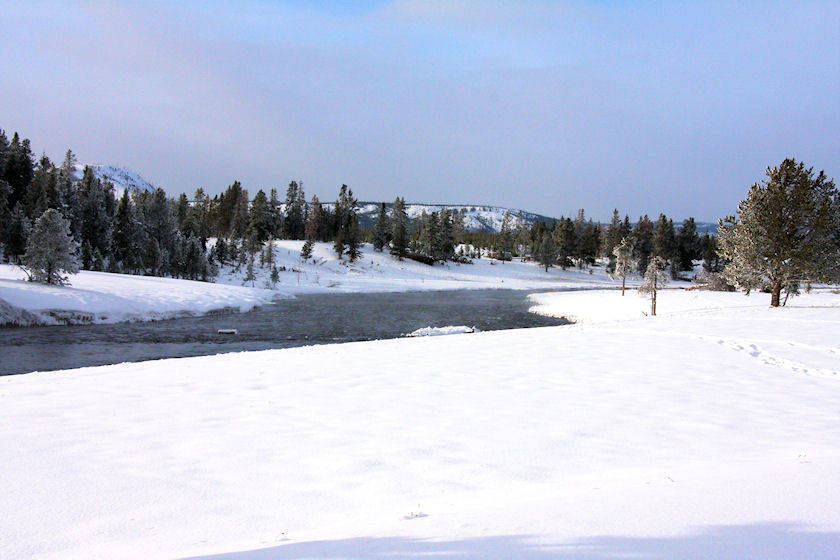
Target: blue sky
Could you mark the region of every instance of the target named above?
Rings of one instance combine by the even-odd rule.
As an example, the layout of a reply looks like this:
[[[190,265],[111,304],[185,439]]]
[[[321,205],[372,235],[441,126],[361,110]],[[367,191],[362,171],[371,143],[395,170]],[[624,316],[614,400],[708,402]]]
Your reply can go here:
[[[169,2],[21,3],[0,1],[4,24],[4,46],[0,51],[0,127],[32,138],[33,148],[59,160],[69,146],[84,161],[127,165],[174,194],[200,187],[216,194],[237,178],[250,190],[284,188],[292,178],[302,180],[307,194],[330,200],[344,182],[363,200],[391,200],[398,195],[415,202],[499,204],[557,216],[584,208],[593,218],[608,219],[614,207],[634,218],[645,213],[712,220],[734,211],[751,183],[761,179],[765,168],[791,156],[840,179],[840,2],[518,2],[407,0],[388,2]]]

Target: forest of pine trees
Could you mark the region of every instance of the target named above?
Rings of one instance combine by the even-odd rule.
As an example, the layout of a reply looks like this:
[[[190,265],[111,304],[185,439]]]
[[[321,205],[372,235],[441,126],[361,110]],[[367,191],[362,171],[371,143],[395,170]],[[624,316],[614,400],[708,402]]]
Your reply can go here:
[[[653,257],[661,257],[673,278],[692,268],[692,262],[703,258],[709,273],[721,271],[714,235],[699,235],[693,218],[686,219],[678,227],[662,213],[655,223],[645,214],[634,223],[615,210],[609,224],[596,223],[581,210],[574,216],[529,223],[520,215],[505,214],[499,233],[472,233],[465,230],[463,210],[440,209],[409,220],[404,199],[398,196],[392,204],[381,203],[374,226],[365,232],[360,228],[357,200],[349,186],[341,185],[335,204],[322,204],[316,195],[307,203],[302,181],[290,181],[282,202],[276,189],[257,191],[253,196],[236,180],[220,194],[210,197],[200,187],[191,195],[168,196],[162,189],[116,193],[112,183],[98,179],[89,167],[76,176],[76,158],[69,149],[60,165],[54,164],[45,154],[36,159],[27,140],[15,133],[10,140],[0,129],[0,245],[4,262],[22,263],[35,224],[50,209],[66,222],[76,261],[80,269],[204,280],[212,279],[220,265],[252,270],[256,260],[263,266],[273,266],[273,247],[267,242],[276,238],[331,242],[337,255],[350,261],[359,258],[361,243],[371,242],[375,251],[389,251],[397,260],[411,259],[430,264],[443,261],[469,262],[486,256],[503,262],[515,259],[538,261],[547,271],[550,267],[588,269],[602,257],[610,274],[616,271],[615,247],[623,245],[622,272],[631,266],[642,276]],[[313,250],[310,242],[303,257],[309,259]],[[208,246],[211,237],[218,241]]]

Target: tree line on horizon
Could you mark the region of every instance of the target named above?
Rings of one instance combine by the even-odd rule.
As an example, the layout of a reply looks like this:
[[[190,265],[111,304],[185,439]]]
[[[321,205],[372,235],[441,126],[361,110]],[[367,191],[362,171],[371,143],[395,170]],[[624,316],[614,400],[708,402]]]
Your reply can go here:
[[[756,183],[749,193],[752,198],[775,185],[781,194],[759,211],[743,202],[737,217],[722,219],[720,235],[699,234],[693,217],[677,225],[663,213],[654,221],[644,214],[635,223],[615,210],[608,225],[588,220],[582,208],[575,216],[529,223],[520,215],[505,214],[499,233],[466,232],[464,211],[445,209],[423,213],[413,221],[407,217],[405,200],[398,196],[392,204],[381,203],[376,222],[370,230],[359,227],[358,201],[346,184],[341,186],[335,203],[321,203],[315,195],[307,203],[302,182],[291,180],[282,201],[277,189],[258,190],[253,199],[237,180],[221,193],[210,198],[200,187],[192,196],[169,197],[162,189],[125,191],[117,198],[112,182],[98,179],[88,166],[77,179],[75,155],[69,149],[59,166],[43,154],[36,162],[28,140],[15,133],[10,141],[0,128],[0,245],[3,261],[19,265],[58,250],[65,252],[60,269],[71,272],[80,269],[204,280],[212,279],[220,266],[247,267],[246,280],[252,279],[255,262],[272,268],[272,279],[276,281],[272,240],[279,239],[305,240],[300,259],[310,259],[315,242],[331,242],[337,255],[352,262],[358,258],[361,244],[371,242],[375,251],[389,251],[397,260],[412,259],[432,265],[446,260],[467,263],[486,256],[504,262],[515,258],[536,261],[547,270],[551,267],[589,269],[602,258],[608,273],[624,278],[632,272],[644,276],[653,260],[674,279],[693,269],[695,261],[703,260],[704,274],[718,284],[755,289],[767,278],[776,304],[781,288],[791,293],[811,278],[834,278],[840,275],[837,254],[840,243],[840,204],[833,182],[790,159],[768,172],[763,191]],[[798,263],[820,255],[823,272],[799,264],[795,273],[781,273],[786,261],[781,259],[773,270],[756,273],[759,261],[746,265],[747,253],[760,254],[760,248],[743,249],[733,238],[760,238],[759,226],[746,226],[751,207],[764,220],[780,207],[794,207],[802,224],[816,211],[821,216],[819,224],[808,224],[811,237],[824,230],[819,244],[799,242]],[[67,279],[60,272],[38,273],[35,280],[61,284]],[[782,231],[790,225],[778,220],[773,227]],[[816,203],[810,191],[820,191],[822,202]],[[771,234],[764,244],[778,247]],[[43,248],[50,236],[61,239]],[[803,236],[794,228],[787,237]]]

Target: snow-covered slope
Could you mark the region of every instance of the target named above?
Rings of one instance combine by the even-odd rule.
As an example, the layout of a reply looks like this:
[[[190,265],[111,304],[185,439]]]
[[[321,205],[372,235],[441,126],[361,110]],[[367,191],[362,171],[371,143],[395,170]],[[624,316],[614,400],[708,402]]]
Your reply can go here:
[[[111,165],[93,164],[88,166],[93,170],[95,176],[102,181],[108,180],[114,185],[116,196],[120,196],[123,191],[127,189],[131,191],[153,191],[157,188],[150,183],[137,172],[124,168]],[[77,177],[81,178],[84,171],[85,165],[81,164],[76,164],[76,171]]]
[[[545,216],[521,210],[495,206],[461,205],[406,204],[406,212],[410,220],[416,220],[423,213],[439,212],[445,208],[452,212],[459,212],[463,209],[465,216],[465,229],[469,232],[499,232],[501,228],[504,217],[508,211],[515,220],[521,214],[524,222],[529,225],[537,221],[543,221],[550,222],[552,218]],[[359,206],[360,226],[372,229],[379,212],[380,204],[371,202],[361,202]],[[391,204],[386,202],[386,206],[390,212]]]
[[[631,321],[307,347],[0,377],[0,520],[0,559],[136,558],[271,559],[311,558],[546,559],[836,559],[840,544],[840,365],[836,335],[840,328],[837,308],[809,307],[808,295],[786,309],[707,309],[680,316],[636,319]],[[601,294],[586,293],[596,305]]]

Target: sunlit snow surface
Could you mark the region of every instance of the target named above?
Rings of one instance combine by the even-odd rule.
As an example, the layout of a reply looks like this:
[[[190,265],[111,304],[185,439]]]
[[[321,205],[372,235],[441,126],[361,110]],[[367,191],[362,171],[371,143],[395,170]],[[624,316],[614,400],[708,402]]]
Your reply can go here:
[[[457,334],[467,334],[476,332],[476,328],[463,325],[458,326],[430,327],[421,328],[411,332],[407,336],[411,337],[434,336],[439,336]]]
[[[344,344],[130,364],[0,378],[0,520],[0,558],[499,558],[639,558],[836,559],[840,544],[840,312],[837,294],[804,295],[779,310],[736,294],[687,293],[705,306],[665,314],[681,295],[662,297],[662,315],[558,327]],[[581,308],[603,306],[603,292],[556,294],[550,305],[562,310],[565,296]]]

